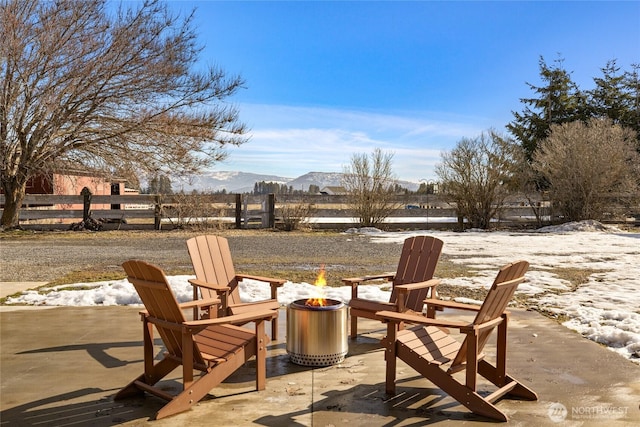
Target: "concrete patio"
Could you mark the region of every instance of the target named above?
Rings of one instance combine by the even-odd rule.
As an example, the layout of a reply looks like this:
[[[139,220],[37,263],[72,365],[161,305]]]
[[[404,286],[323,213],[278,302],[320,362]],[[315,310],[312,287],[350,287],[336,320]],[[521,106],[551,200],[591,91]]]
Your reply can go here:
[[[398,365],[398,395],[391,397],[384,394],[384,357],[378,342],[385,331],[381,323],[361,319],[360,323],[363,334],[350,343],[349,353],[344,363],[326,368],[309,368],[292,364],[287,356],[285,341],[286,312],[281,310],[279,322],[281,340],[270,343],[267,364],[267,390],[259,392],[254,391],[253,361],[238,371],[190,411],[162,420],[150,421],[164,402],[152,396],[113,402],[114,393],[142,372],[142,330],[137,307],[64,307],[44,309],[0,307],[1,343],[1,425],[82,425],[105,426],[113,425],[196,426],[202,425],[323,426],[414,426],[430,424],[485,425],[492,422],[474,415],[402,363]],[[521,426],[561,425],[570,426],[609,425],[637,425],[640,421],[640,366],[534,312],[512,309],[508,372],[538,393],[539,401],[533,402],[504,399],[497,404],[510,417],[510,424]],[[177,386],[176,381],[167,381],[167,391]]]

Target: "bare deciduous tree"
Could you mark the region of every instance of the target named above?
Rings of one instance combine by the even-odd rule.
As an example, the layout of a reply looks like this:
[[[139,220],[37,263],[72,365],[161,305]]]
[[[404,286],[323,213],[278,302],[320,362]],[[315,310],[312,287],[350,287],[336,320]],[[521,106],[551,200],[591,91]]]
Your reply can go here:
[[[515,185],[518,189],[521,196],[525,198],[535,218],[537,227],[542,227],[548,219],[549,213],[548,196],[546,191],[541,190],[540,185],[542,179],[538,173],[533,169],[530,162],[523,158],[518,169],[514,174],[517,180]]]
[[[515,175],[522,161],[523,151],[516,143],[498,134],[494,130],[473,139],[465,138],[458,142],[453,151],[442,153],[442,161],[436,167],[436,172],[440,180],[441,194],[451,202],[455,204],[459,216],[466,219],[472,227],[485,229],[489,228],[491,219],[497,217],[499,212],[502,208],[504,200],[516,185]]]
[[[394,201],[395,189],[397,181],[392,169],[393,154],[384,152],[377,147],[369,156],[365,154],[353,154],[350,165],[344,167],[343,184],[348,194],[352,211],[362,226],[373,226],[380,225],[389,215],[392,211],[399,208],[400,204]]]
[[[543,141],[534,156],[532,167],[546,179],[549,184],[550,197],[554,211],[570,221],[589,219],[602,220],[615,202],[630,203],[638,198],[640,179],[640,157],[636,150],[636,136],[633,130],[616,125],[609,119],[591,119],[587,124],[578,121],[559,125],[552,125],[549,137]]]
[[[169,13],[165,5],[156,0],[148,0],[135,7],[109,11],[104,0],[73,1],[3,0],[0,5],[0,175],[6,199],[0,227],[13,227],[18,225],[18,210],[24,197],[26,184],[31,177],[54,170],[79,169],[121,174],[166,171],[173,173],[192,172],[225,157],[224,145],[245,143],[246,127],[238,120],[238,110],[222,102],[243,86],[243,80],[214,67],[201,71],[193,70],[200,51],[192,25],[192,15],[183,18]]]

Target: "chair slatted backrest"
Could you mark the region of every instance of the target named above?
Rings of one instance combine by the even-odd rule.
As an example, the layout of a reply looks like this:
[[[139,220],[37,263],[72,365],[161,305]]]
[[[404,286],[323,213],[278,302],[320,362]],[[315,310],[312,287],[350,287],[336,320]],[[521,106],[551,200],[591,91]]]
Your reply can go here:
[[[139,260],[131,260],[124,263],[123,267],[128,277],[129,282],[133,284],[143,303],[150,317],[158,319],[164,322],[154,324],[169,354],[181,358],[183,354],[181,325],[186,320],[162,270],[155,266]],[[195,363],[205,363],[195,342],[193,351]]]
[[[397,303],[397,292],[394,286],[415,283],[426,281],[432,279],[443,247],[443,241],[434,237],[422,235],[409,238],[405,240],[402,250],[393,284],[393,290],[390,298],[390,302]],[[423,302],[429,291],[429,287],[416,292],[411,292],[407,301],[405,301],[405,306],[410,309],[416,311],[422,311]]]
[[[227,239],[223,237],[211,235],[204,235],[192,238],[187,241],[187,246],[192,262],[195,273],[197,278],[208,283],[213,283],[222,286],[228,286],[230,290],[227,303],[232,305],[241,303],[237,280],[232,258]],[[201,287],[202,298],[216,298],[217,294],[214,292]]]
[[[478,325],[495,319],[499,317],[504,313],[516,290],[518,285],[524,281],[524,276],[529,266],[528,261],[519,261],[506,265],[500,269],[487,295],[474,320],[473,324]],[[450,370],[454,371],[466,363],[467,357],[468,336],[464,341],[459,351],[453,361]],[[477,352],[481,353],[491,333],[495,327],[486,329],[479,334]]]

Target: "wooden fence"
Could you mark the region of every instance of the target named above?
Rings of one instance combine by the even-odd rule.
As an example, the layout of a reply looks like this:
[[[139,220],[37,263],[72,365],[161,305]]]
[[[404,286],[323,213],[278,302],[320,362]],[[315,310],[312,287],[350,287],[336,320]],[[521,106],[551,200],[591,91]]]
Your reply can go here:
[[[220,226],[238,228],[267,228],[282,227],[286,220],[287,206],[306,206],[310,208],[304,215],[304,222],[314,228],[331,229],[342,229],[359,226],[349,208],[349,197],[337,195],[308,195],[300,196],[268,195],[260,196],[241,194],[209,195],[123,195],[101,196],[87,194],[78,196],[64,195],[26,195],[19,216],[22,227],[63,228],[83,220],[88,216],[109,228],[133,229],[140,228],[172,228],[197,224],[216,224]],[[385,221],[384,226],[390,229],[453,228],[461,226],[454,208],[435,195],[401,195],[393,201],[399,208],[392,211]],[[532,209],[513,202],[496,221],[503,223],[524,225],[536,223]],[[0,210],[4,205],[4,196],[0,194]]]

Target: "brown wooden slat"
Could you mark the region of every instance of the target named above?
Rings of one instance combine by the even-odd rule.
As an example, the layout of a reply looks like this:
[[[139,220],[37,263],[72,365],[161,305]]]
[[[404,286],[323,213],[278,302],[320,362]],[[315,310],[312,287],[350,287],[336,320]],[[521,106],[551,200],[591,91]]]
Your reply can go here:
[[[170,401],[173,399],[173,395],[172,395],[161,390],[157,388],[147,384],[141,381],[135,381],[134,384],[139,388],[149,393],[168,401]]]
[[[209,235],[203,235],[188,239],[187,245],[197,279],[201,281],[228,287],[229,291],[215,315],[223,316],[257,310],[267,307],[277,312],[279,305],[277,301],[274,288],[271,287],[271,299],[252,303],[242,303],[238,284],[240,276],[236,274],[227,238],[221,236]],[[203,298],[212,298],[218,296],[216,292],[204,287],[200,287],[200,292]],[[272,337],[277,340],[277,320],[271,320]],[[280,285],[285,281],[264,277],[257,279]]]
[[[207,236],[198,236],[188,241],[188,245],[189,253],[192,258],[195,272],[197,277],[201,280],[223,286],[229,286],[230,290],[228,304],[233,304],[240,303],[240,300],[234,266],[231,258],[227,240],[219,236],[205,235]],[[205,288],[200,289],[204,299],[217,296],[214,292]]]
[[[350,334],[353,339],[357,336],[357,317],[363,317],[373,319],[378,319],[376,312],[386,310],[390,311],[409,310],[417,312],[423,312],[424,300],[432,291],[433,287],[429,286],[421,287],[417,285],[411,289],[406,288],[399,290],[398,286],[421,283],[432,279],[443,245],[442,241],[431,236],[422,235],[408,238],[404,241],[395,275],[393,275],[392,290],[388,305],[384,306],[377,302],[357,298],[357,284],[367,279],[343,279],[343,282],[352,286],[352,298],[349,304],[351,311],[351,330]],[[398,300],[402,296],[404,305]]]
[[[427,297],[431,291],[430,288],[422,288],[409,292],[409,296],[405,302],[406,309],[407,308],[417,312],[421,312],[424,305],[424,301]]]
[[[386,313],[385,318],[392,320],[387,329],[387,338],[382,341],[387,348],[386,359],[386,392],[395,393],[395,383],[396,357],[402,360],[474,413],[501,421],[508,421],[507,416],[491,403],[513,391],[514,395],[530,400],[537,400],[537,394],[506,374],[507,321],[508,317],[505,310],[519,283],[523,281],[528,265],[524,260],[503,267],[499,272],[473,323],[474,329],[466,326],[460,328],[467,335],[463,342],[459,343],[448,334],[434,326],[422,326],[396,332],[396,323],[400,321],[401,314]],[[494,328],[498,328],[498,335],[495,367],[484,360],[483,348]],[[498,389],[487,396],[481,396],[477,391],[477,378],[479,374],[489,381]],[[464,383],[453,377],[454,372],[465,370]],[[448,369],[441,366],[451,361]]]
[[[393,288],[390,301],[395,303],[397,299],[396,285],[421,282],[432,279],[437,265],[442,247],[442,241],[431,236],[414,236],[414,237],[406,239],[402,249],[397,269],[393,283]],[[407,307],[415,311],[421,311],[422,305],[421,300],[410,297],[411,305],[407,304]]]
[[[511,381],[504,386],[495,391],[489,395],[484,398],[489,402],[493,402],[497,400],[507,394],[517,386],[518,386],[518,382],[514,380],[515,381]]]
[[[427,270],[428,258],[430,254],[431,241],[434,239],[428,239],[422,235],[421,237],[414,240],[412,247],[413,256],[411,262],[409,263],[407,271],[404,278],[404,283],[415,283],[423,280],[423,279],[427,273],[426,268]]]
[[[164,275],[160,270],[146,263],[138,261],[125,262],[125,269],[144,304],[150,316],[154,317],[178,324],[182,323],[186,320]],[[156,325],[156,328],[165,346],[168,353],[178,356],[182,356],[182,334],[178,331]],[[203,364],[204,362],[200,355],[199,350],[194,352],[194,362]]]
[[[235,347],[239,346],[255,335],[247,330],[240,330],[231,328],[227,325],[223,326],[219,325],[214,326],[211,326],[199,333],[194,337],[199,343],[201,342],[207,345],[215,345],[219,348],[225,348],[231,350]]]
[[[419,327],[399,332],[397,341],[408,349],[412,351],[427,361],[437,361],[440,363],[445,363],[451,360],[460,347],[460,343],[455,340],[449,335],[435,327],[430,326],[428,327]]]
[[[517,261],[519,262],[508,264],[500,269],[473,323],[478,324],[495,319],[503,314],[519,283],[524,280],[523,276],[528,268],[528,262],[524,261]],[[456,370],[456,365],[463,365],[466,361],[466,355],[468,342],[468,338],[465,338],[458,354],[452,363],[452,368]],[[493,328],[492,328],[481,333],[478,342],[478,353],[481,353],[486,343]]]
[[[260,301],[248,303],[245,303],[231,307],[230,308],[230,314],[241,314],[253,312],[263,310],[273,310],[275,311],[279,309],[280,305],[277,300],[267,300],[265,301]]]
[[[378,311],[388,310],[393,311],[397,311],[397,306],[394,304],[368,300],[358,298],[350,301],[350,307],[354,310],[362,310],[374,313]]]
[[[156,267],[141,261],[128,261],[123,264],[124,269],[142,299],[146,309],[144,320],[146,325],[144,338],[145,372],[116,395],[116,399],[127,397],[137,390],[143,390],[171,401],[156,414],[157,419],[186,410],[205,396],[207,392],[226,378],[253,356],[257,356],[256,385],[257,389],[264,389],[266,380],[265,369],[265,350],[258,350],[256,333],[236,326],[221,324],[211,324],[207,321],[187,322],[162,270]],[[175,396],[155,386],[156,382],[171,372],[182,363],[183,391]],[[160,362],[155,362],[151,332],[152,325],[157,329],[168,352]],[[192,370],[200,370],[205,374],[195,380]],[[199,331],[193,336],[193,331]]]

